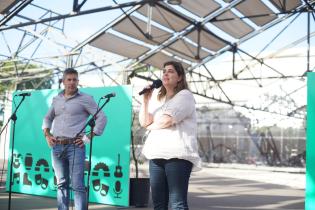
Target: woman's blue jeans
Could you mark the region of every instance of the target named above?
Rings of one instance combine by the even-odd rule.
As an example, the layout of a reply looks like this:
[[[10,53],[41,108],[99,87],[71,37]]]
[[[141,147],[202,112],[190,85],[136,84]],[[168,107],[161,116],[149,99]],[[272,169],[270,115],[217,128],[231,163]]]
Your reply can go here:
[[[174,210],[188,210],[187,196],[189,180],[192,168],[192,163],[186,160],[180,159],[171,159],[167,160],[163,159],[152,159],[149,163],[150,178],[150,182],[152,193],[152,197],[154,208],[154,210],[167,210],[169,201],[170,201],[171,209]]]
[[[74,204],[76,210],[83,210],[87,209],[87,204],[86,191],[84,183],[84,175],[85,153],[85,147],[81,148],[73,144],[67,145],[58,145],[53,146],[52,153],[52,162],[55,173],[57,180],[57,192],[58,210],[69,210],[69,200],[70,190],[70,185],[74,193]]]

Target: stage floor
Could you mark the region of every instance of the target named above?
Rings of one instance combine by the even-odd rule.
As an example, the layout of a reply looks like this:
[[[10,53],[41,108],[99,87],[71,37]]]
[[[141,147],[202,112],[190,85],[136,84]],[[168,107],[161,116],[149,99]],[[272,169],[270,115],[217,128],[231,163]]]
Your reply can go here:
[[[269,170],[256,170],[252,168],[233,168],[219,166],[219,167],[208,166],[201,171],[192,174],[189,190],[189,204],[191,210],[270,210],[274,209],[281,210],[304,210],[304,204],[305,174],[301,173],[276,172]],[[11,207],[12,210],[29,210],[40,209],[45,210],[56,209],[56,200],[50,198],[20,194],[12,194]],[[97,204],[90,204],[88,209],[103,209],[107,210],[128,209],[132,210],[137,209],[147,210],[152,209],[152,205],[150,201],[150,206],[147,208],[120,207]],[[0,194],[0,210],[8,209],[8,193],[2,188]]]

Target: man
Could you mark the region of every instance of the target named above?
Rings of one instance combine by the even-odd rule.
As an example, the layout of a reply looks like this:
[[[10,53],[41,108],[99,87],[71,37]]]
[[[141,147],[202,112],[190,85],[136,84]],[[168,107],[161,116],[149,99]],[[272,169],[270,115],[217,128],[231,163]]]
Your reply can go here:
[[[97,115],[95,121],[95,126],[92,134],[87,134],[81,133],[77,135],[83,128],[89,116],[95,114],[98,108],[92,96],[83,93],[78,90],[78,73],[75,69],[69,68],[64,71],[64,72],[62,81],[65,89],[53,98],[52,104],[43,121],[43,126],[42,126],[47,143],[52,149],[52,164],[56,175],[58,188],[57,192],[58,210],[68,210],[69,206],[69,185],[74,192],[74,204],[76,210],[82,210],[87,209],[87,202],[86,191],[84,183],[85,144],[89,143],[92,136],[102,134],[106,123],[106,118],[103,112],[101,110]]]

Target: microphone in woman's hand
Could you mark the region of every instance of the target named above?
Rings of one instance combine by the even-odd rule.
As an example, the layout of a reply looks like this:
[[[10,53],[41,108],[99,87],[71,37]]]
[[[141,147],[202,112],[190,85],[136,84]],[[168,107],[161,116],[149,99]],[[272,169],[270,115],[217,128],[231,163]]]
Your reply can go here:
[[[147,92],[152,90],[152,89],[161,87],[162,85],[162,81],[159,79],[153,81],[152,85],[149,86],[151,87],[145,88],[140,92],[139,91],[139,95],[141,95]]]

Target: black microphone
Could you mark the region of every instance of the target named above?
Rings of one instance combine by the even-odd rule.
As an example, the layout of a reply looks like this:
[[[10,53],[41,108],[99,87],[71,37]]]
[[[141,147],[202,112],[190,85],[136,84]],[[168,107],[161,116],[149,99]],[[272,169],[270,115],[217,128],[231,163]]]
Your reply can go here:
[[[31,96],[31,93],[29,92],[24,92],[26,93],[21,93],[14,95],[17,96],[23,96],[23,97],[27,96]]]
[[[161,87],[162,85],[162,81],[159,79],[155,80],[154,80],[152,84],[149,88],[144,88],[140,93],[139,91],[139,95],[141,95],[147,92],[147,91],[151,91],[152,89]]]
[[[122,198],[118,195],[122,193],[121,184],[121,182],[120,181],[116,181],[115,184],[115,188],[113,189],[114,191],[117,195],[116,194],[115,198]]]
[[[114,92],[111,93],[106,95],[100,98],[102,99],[114,97],[116,96],[116,93]]]

